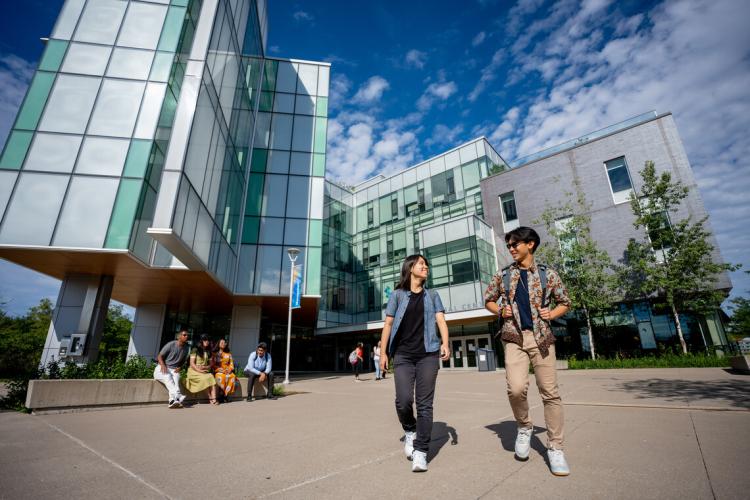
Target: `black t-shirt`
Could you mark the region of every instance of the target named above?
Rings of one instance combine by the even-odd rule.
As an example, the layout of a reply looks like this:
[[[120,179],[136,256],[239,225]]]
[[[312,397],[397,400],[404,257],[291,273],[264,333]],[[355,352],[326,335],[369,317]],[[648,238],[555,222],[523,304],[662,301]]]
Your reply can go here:
[[[533,325],[529,295],[528,290],[528,271],[522,269],[520,272],[520,279],[516,287],[514,299],[518,307],[521,323],[521,330],[533,330]]]
[[[392,353],[398,352],[402,354],[423,355],[426,353],[424,343],[424,289],[419,293],[411,293],[408,305],[393,342]]]

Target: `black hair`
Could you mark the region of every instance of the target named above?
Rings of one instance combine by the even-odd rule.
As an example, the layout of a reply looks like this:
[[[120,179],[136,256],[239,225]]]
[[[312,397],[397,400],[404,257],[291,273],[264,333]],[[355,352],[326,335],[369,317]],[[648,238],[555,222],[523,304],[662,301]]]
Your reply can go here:
[[[267,348],[267,344],[265,342],[261,342],[257,345],[256,350],[256,352],[258,348],[263,348],[264,350],[268,350]]]
[[[210,343],[210,338],[207,334],[203,333],[205,334],[201,334],[200,339],[196,346],[196,354],[199,356],[203,357],[206,353],[211,351],[211,347],[209,344],[209,348],[207,350],[203,348],[203,341],[209,341]]]
[[[518,241],[526,243],[533,242],[534,246],[530,249],[532,254],[537,250],[540,244],[540,238],[537,232],[532,228],[524,226],[521,226],[505,234],[505,239],[506,243],[509,243]]]
[[[411,273],[413,266],[417,263],[420,258],[424,260],[425,264],[429,267],[429,263],[426,257],[420,254],[415,254],[407,257],[404,261],[401,268],[400,280],[396,287],[396,289],[410,290],[411,284]]]
[[[230,347],[228,342],[225,338],[220,338],[216,343],[216,345],[214,351],[217,352],[220,350],[220,343],[223,339],[226,343],[226,347],[225,345],[224,352],[227,353],[231,353]]]

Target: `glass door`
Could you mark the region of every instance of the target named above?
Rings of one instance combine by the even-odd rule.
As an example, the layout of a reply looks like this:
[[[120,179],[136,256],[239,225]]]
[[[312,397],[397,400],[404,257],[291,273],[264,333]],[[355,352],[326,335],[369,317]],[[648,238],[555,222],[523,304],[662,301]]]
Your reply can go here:
[[[477,338],[465,338],[466,348],[466,368],[477,368],[476,360]]]
[[[463,368],[464,364],[464,357],[463,340],[452,340],[451,343],[452,354],[451,361],[452,359],[452,364],[451,368]]]

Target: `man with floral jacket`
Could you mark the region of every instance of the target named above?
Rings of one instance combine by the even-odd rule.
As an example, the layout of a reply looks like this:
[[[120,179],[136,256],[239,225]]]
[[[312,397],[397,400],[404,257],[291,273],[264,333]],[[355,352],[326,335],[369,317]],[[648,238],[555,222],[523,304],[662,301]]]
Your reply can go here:
[[[505,235],[506,246],[514,260],[513,264],[494,275],[485,293],[485,308],[502,318],[501,340],[504,344],[507,391],[511,407],[518,425],[515,447],[515,455],[522,460],[528,459],[533,426],[529,416],[529,407],[527,399],[529,361],[533,367],[537,385],[543,402],[548,439],[547,450],[551,472],[559,476],[569,475],[569,468],[563,453],[563,408],[557,385],[555,347],[555,338],[549,323],[565,314],[570,309],[570,300],[559,276],[554,270],[535,262],[534,254],[541,241],[536,231],[527,227],[519,227]]]

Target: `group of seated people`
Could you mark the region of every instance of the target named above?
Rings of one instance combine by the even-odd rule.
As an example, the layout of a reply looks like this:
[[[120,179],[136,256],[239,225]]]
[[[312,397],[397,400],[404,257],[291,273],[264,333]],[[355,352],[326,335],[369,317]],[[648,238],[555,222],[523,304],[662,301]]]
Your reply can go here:
[[[189,364],[185,385],[186,390],[193,394],[208,390],[210,405],[216,405],[228,401],[235,390],[237,377],[234,371],[234,362],[227,340],[221,339],[213,345],[209,337],[205,333],[189,353]],[[157,356],[158,363],[154,371],[154,378],[165,385],[169,393],[168,408],[181,408],[186,398],[180,388],[180,372],[188,356],[188,331],[184,329],[179,332],[178,338],[164,345]],[[266,384],[267,398],[273,400],[273,377],[271,355],[267,351],[267,344],[262,341],[250,355],[243,372],[248,378],[248,401],[254,400],[253,389],[256,380]]]

